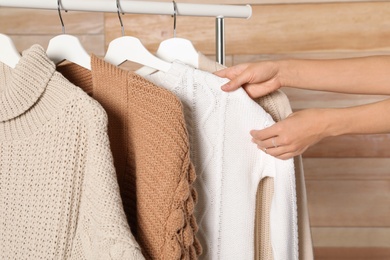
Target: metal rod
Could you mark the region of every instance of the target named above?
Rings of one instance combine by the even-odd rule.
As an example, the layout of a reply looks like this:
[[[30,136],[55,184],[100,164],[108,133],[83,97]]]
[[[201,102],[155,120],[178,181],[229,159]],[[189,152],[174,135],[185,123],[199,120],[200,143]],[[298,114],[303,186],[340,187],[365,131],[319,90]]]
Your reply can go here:
[[[219,16],[227,18],[250,18],[252,13],[252,9],[250,5],[227,5],[203,4],[177,3],[177,15],[186,16],[218,17]],[[148,14],[171,15],[173,14],[172,2],[161,2],[135,1],[121,0],[121,10],[123,13],[136,14]],[[71,11],[111,12],[116,14],[117,10],[116,2],[111,0],[62,0],[61,4],[64,10]],[[0,7],[10,7],[36,9],[42,9],[57,10],[58,7],[56,1],[40,0],[0,0]]]
[[[224,65],[225,65],[225,46],[224,27],[224,17],[217,17],[216,20],[216,61],[221,64]]]

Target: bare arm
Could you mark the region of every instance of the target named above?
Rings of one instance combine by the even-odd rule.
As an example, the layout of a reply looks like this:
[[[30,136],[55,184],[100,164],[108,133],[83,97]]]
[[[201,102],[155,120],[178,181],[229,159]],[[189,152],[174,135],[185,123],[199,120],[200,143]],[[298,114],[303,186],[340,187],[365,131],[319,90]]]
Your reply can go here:
[[[344,93],[367,94],[390,94],[390,56],[374,56],[370,57],[333,60],[309,60],[303,61],[297,60],[293,60],[285,62],[281,61],[281,66],[286,66],[281,71],[286,74],[281,76],[286,80],[286,86],[294,86],[298,88],[336,92]]]
[[[267,153],[281,159],[287,159],[303,153],[309,147],[326,137],[350,134],[371,134],[386,133],[390,132],[390,99],[366,105],[344,108],[316,109],[308,109],[295,112],[285,119],[263,130],[252,130],[251,133],[253,140],[261,150],[267,148]]]
[[[344,59],[324,60],[295,60],[265,61],[254,63],[249,63],[237,65],[214,73],[221,77],[229,78],[231,81],[225,85],[222,89],[226,91],[231,91],[243,86],[249,95],[255,98],[269,93],[283,86],[305,89],[328,91],[343,93],[370,94],[390,94],[390,56],[373,56],[369,57]]]
[[[390,56],[371,56],[373,57],[329,60],[287,60],[240,64],[214,73],[219,76],[228,78],[232,81],[221,87],[225,91],[232,91],[242,86],[251,97],[256,98],[267,94],[283,86],[314,90],[329,91],[343,93],[368,94],[390,94]],[[390,100],[360,106],[345,108],[319,109],[308,109],[295,112],[285,119],[263,130],[251,130],[253,141],[259,148],[280,159],[286,159],[301,154],[309,147],[326,137],[350,134],[363,134],[386,133],[390,132]]]

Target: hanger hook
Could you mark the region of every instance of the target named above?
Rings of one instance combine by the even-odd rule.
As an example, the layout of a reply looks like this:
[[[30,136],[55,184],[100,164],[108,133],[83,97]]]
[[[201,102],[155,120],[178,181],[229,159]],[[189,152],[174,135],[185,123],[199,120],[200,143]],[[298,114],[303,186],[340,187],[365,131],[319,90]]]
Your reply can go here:
[[[123,37],[125,35],[124,30],[124,28],[120,13],[121,13],[120,9],[121,9],[120,5],[119,0],[116,0],[117,12],[121,27],[121,32]],[[123,11],[122,14],[124,15]]]
[[[177,5],[175,1],[171,1],[173,2],[174,12],[173,16],[174,20],[174,24],[173,35],[174,39],[176,36],[176,25],[177,9]]]
[[[57,0],[58,12],[62,28],[62,33],[65,34],[65,28],[61,13],[61,6],[62,8],[61,0]],[[66,13],[66,10],[65,11]]]

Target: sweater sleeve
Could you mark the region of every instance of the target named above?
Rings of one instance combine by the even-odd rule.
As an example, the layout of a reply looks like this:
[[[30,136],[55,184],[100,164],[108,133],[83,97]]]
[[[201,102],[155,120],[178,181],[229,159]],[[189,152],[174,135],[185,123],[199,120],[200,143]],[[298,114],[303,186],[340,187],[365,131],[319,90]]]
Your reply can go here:
[[[115,171],[107,133],[107,117],[106,113],[98,103],[91,100],[93,112],[88,112],[85,119],[87,121],[86,132],[87,143],[85,154],[86,161],[85,170],[76,235],[73,242],[71,259],[92,259],[90,260],[107,259],[119,260],[126,259],[144,259],[139,246],[131,232],[127,222],[122,203]]]

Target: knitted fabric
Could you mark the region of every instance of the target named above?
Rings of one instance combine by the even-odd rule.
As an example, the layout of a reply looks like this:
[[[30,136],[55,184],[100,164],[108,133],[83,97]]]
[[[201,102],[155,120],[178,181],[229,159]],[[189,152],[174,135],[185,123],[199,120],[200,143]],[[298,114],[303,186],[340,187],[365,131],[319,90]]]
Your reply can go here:
[[[304,172],[302,160],[302,155],[294,157],[297,198],[298,222],[299,252],[299,259],[304,260],[310,260],[314,259],[312,240],[310,229],[309,215],[308,210]],[[260,200],[256,205],[261,205],[261,210],[257,209],[256,221],[261,222],[259,226],[261,235],[259,252],[258,259],[270,260],[274,258],[269,253],[269,246],[271,248],[269,228],[269,215],[270,205],[266,202],[271,202],[270,200],[264,201],[264,198],[269,198],[274,193],[273,188],[274,182],[273,178],[264,178],[258,191],[257,195],[257,199]],[[292,113],[291,105],[286,94],[280,90],[278,90],[264,96],[254,99],[264,110],[272,116],[273,120],[277,122],[282,120]],[[226,67],[210,59],[200,52],[198,52],[199,60],[199,69],[210,72],[214,72],[222,69]]]
[[[274,183],[273,178],[269,177],[263,178],[258,186],[256,197],[256,204],[255,227],[255,260],[270,260],[274,259],[273,257],[271,241],[270,222],[270,210],[272,202],[272,198],[274,193]]]
[[[71,76],[85,91],[92,90],[92,95],[107,111],[109,123],[108,129],[123,202],[126,214],[133,232],[142,249],[146,259],[196,259],[201,252],[201,247],[195,236],[197,225],[193,214],[196,201],[196,193],[192,186],[195,179],[194,168],[190,160],[188,135],[186,129],[181,103],[172,93],[149,82],[132,72],[128,72],[103,61],[92,55],[92,73],[74,64],[63,66],[58,68],[66,77]],[[88,80],[88,74],[92,75],[92,82]]]
[[[249,133],[251,129],[262,129],[273,124],[272,118],[247,95],[243,89],[228,93],[221,91],[220,86],[227,82],[226,78],[222,79],[210,73],[194,69],[186,65],[174,62],[168,72],[157,72],[146,78],[168,89],[178,96],[184,105],[185,118],[190,136],[191,154],[198,176],[195,185],[198,192],[198,203],[195,214],[199,225],[199,236],[204,252],[201,259],[254,259],[254,237],[255,205],[257,188],[261,179],[266,176],[273,177],[275,181],[275,191],[271,209],[271,238],[275,259],[298,259],[298,243],[296,202],[294,169],[293,160],[280,160],[266,154],[260,150],[252,143]]]
[[[55,70],[55,66],[47,57],[42,47],[35,45],[24,52],[15,70],[0,64],[0,259],[144,259],[127,223],[120,197],[107,134],[107,117],[100,105],[81,90],[70,83]]]
[[[270,177],[266,177],[261,180],[256,195],[255,227],[255,260],[273,260],[272,247],[271,243],[270,222],[270,214],[272,199],[274,192],[274,179]],[[199,69],[210,72],[214,72],[226,68],[226,67],[208,58],[200,52],[198,52],[199,62]],[[262,106],[265,111],[270,114],[275,121],[276,120],[274,115],[279,116],[278,110],[273,108],[279,108],[280,106],[269,105],[275,103],[263,102],[267,106]],[[270,106],[271,111],[267,110]],[[263,99],[260,98],[257,103]]]

